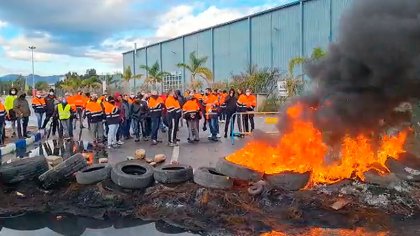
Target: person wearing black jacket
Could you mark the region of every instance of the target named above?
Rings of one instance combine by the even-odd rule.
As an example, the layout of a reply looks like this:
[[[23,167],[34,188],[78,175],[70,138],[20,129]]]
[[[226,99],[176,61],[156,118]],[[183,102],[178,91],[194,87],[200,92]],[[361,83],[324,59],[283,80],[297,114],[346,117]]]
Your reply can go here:
[[[140,140],[140,134],[142,134],[144,139],[148,138],[147,137],[147,133],[145,129],[145,121],[148,110],[147,102],[144,100],[142,95],[138,95],[133,102],[130,107],[129,116],[132,120],[134,133],[136,137],[134,142],[139,142]]]
[[[54,89],[50,89],[49,92],[49,94],[45,97],[45,101],[46,105],[45,107],[46,117],[42,126],[42,129],[45,129],[48,122],[52,119],[52,135],[54,136],[58,127],[58,117],[56,113],[55,115],[55,110],[57,99],[54,93]]]
[[[226,114],[226,119],[225,128],[224,137],[227,138],[227,134],[229,127],[231,127],[230,134],[231,137],[233,132],[231,125],[233,124],[234,126],[235,120],[235,116],[232,116],[236,113],[237,109],[237,98],[235,95],[235,91],[233,88],[229,90],[229,93],[225,101],[226,106],[225,110]],[[231,118],[232,120],[232,124],[230,122]]]

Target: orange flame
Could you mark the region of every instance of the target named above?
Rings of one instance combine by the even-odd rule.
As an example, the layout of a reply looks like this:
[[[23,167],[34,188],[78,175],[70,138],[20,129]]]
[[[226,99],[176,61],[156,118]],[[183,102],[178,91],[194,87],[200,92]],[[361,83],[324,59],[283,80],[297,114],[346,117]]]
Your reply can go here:
[[[371,137],[372,135],[361,134],[355,137],[352,137],[348,135],[343,138],[339,147],[329,147],[323,140],[323,136],[320,130],[317,129],[312,121],[303,119],[302,116],[303,112],[314,112],[315,109],[305,107],[302,103],[290,107],[286,112],[290,119],[289,130],[283,134],[274,146],[259,140],[248,142],[243,148],[232,154],[226,157],[227,160],[254,170],[268,174],[272,174],[287,171],[293,171],[299,173],[311,171],[311,175],[310,184],[323,183],[333,183],[348,178],[359,178],[364,180],[363,173],[371,169],[374,169],[383,174],[388,172],[385,163],[389,155],[398,159],[398,155],[404,152],[404,146],[408,131],[403,131],[395,136],[384,136],[380,139]]]

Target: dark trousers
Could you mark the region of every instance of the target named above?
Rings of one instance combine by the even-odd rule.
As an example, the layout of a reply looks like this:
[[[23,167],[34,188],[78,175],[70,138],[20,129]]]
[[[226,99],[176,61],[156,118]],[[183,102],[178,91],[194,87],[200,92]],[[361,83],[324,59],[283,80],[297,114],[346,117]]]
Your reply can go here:
[[[85,110],[81,107],[77,107],[76,109],[77,111],[77,119],[79,120],[80,124],[79,128],[80,126],[80,129],[83,125],[83,118],[82,120],[83,116],[83,110]],[[75,121],[74,126],[76,126],[77,121]]]
[[[179,123],[180,115],[177,113],[168,113],[168,120],[167,118],[168,124],[168,129],[169,127],[168,134],[168,141],[169,143],[173,143],[177,142],[177,134],[179,127]]]
[[[142,120],[133,118],[132,120],[131,118],[131,122],[133,126],[133,131],[136,138],[137,139],[139,139],[142,133],[144,137],[146,137],[144,133],[145,132],[144,127],[144,121]]]
[[[221,121],[225,121],[227,117],[227,115],[226,108],[224,107],[220,109],[222,110],[221,111],[219,115],[219,120]]]
[[[29,120],[29,117],[23,117],[21,118],[17,118],[17,127],[18,137],[21,138],[27,135],[27,128]]]
[[[126,138],[128,138],[130,135],[130,129],[131,123],[131,119],[126,119],[126,121],[125,119],[123,123],[122,121],[121,127],[122,125],[121,131],[122,129],[122,135]]]
[[[255,126],[254,119],[254,115],[252,114],[246,114],[244,115],[243,116],[243,120],[244,118],[243,122],[245,130],[245,132],[249,132],[254,130]],[[249,128],[249,123],[251,126],[251,131]]]
[[[0,144],[2,145],[4,144],[5,132],[5,126],[4,117],[2,122],[0,122]]]
[[[211,115],[209,121],[209,126],[211,134],[213,138],[217,138],[216,137],[219,132],[218,117],[217,115]]]
[[[234,128],[236,116],[232,116],[236,113],[229,112],[226,112],[226,117],[225,130],[224,132],[226,137],[229,129],[230,127],[230,131],[229,135],[232,136],[233,131],[232,129],[232,125]]]
[[[144,138],[152,136],[151,135],[152,125],[152,121],[151,117],[146,117],[143,122],[144,131],[143,136]]]
[[[47,112],[46,117],[42,126],[42,129],[45,129],[47,124],[51,119],[52,124],[51,122],[52,135],[56,135],[55,134],[58,128],[59,122],[58,123],[58,118],[53,116],[53,114],[48,114]]]
[[[159,116],[157,117],[151,117],[151,139],[153,140],[157,140],[159,127],[161,121],[161,117]]]
[[[69,131],[69,135],[72,139],[73,137],[73,124],[75,124],[74,118],[71,117],[69,120],[69,128],[70,126]]]

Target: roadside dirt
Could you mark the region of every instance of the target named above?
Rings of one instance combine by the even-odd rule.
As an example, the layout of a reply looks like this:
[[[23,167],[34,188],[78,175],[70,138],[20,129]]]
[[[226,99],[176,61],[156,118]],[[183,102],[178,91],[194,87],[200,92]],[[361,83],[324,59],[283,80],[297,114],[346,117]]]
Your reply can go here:
[[[282,231],[304,229],[308,227],[341,228],[350,228],[361,227],[376,231],[398,233],[402,235],[407,235],[408,230],[418,230],[416,224],[420,223],[420,186],[412,184],[403,191],[399,191],[366,184],[348,181],[328,186],[320,186],[315,189],[293,192],[271,189],[266,189],[260,196],[250,196],[247,192],[247,186],[237,184],[233,190],[213,190],[207,189],[190,182],[173,186],[166,186],[158,184],[143,191],[124,190],[116,186],[108,179],[95,185],[84,186],[72,182],[57,189],[47,191],[40,189],[36,183],[25,183],[15,186],[0,186],[0,216],[4,217],[28,213],[68,214],[104,220],[109,218],[122,217],[147,220],[163,220],[175,226],[181,226],[194,232],[218,233],[240,235],[254,235],[273,230]]]

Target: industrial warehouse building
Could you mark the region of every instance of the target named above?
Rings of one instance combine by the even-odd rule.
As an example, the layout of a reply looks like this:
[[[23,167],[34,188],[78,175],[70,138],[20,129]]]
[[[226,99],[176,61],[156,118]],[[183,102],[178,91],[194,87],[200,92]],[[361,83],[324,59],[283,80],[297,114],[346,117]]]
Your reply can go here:
[[[211,69],[214,75],[214,81],[227,81],[234,74],[244,72],[249,65],[256,65],[260,68],[277,68],[282,72],[287,70],[289,60],[294,57],[310,55],[315,47],[320,47],[326,49],[329,43],[337,39],[339,22],[342,14],[351,4],[352,0],[301,0],[295,2],[212,27],[161,42],[149,45],[145,47],[123,53],[123,64],[124,68],[130,67],[137,74],[147,75],[145,71],[139,68],[141,64],[150,66],[158,62],[162,70],[173,74],[172,79],[179,80],[180,88],[188,83],[190,74],[186,71],[175,66],[181,62],[188,63],[190,53],[195,51],[199,57],[207,56],[208,60],[205,66]]]

